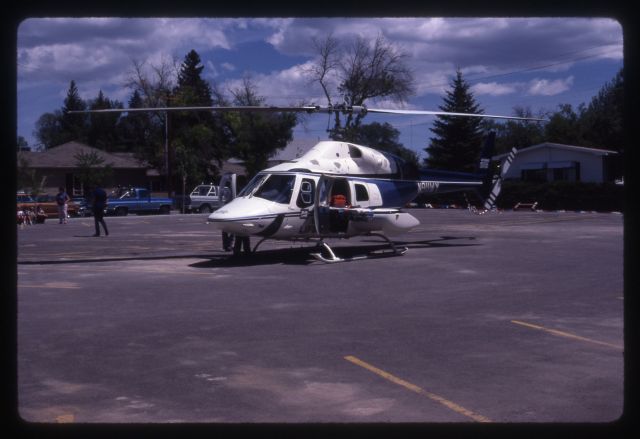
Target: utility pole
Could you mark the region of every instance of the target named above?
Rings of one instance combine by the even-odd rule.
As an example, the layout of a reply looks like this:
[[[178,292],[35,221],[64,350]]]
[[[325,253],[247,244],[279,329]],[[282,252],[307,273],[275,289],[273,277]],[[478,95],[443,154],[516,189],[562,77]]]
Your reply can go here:
[[[164,154],[165,167],[166,175],[167,195],[170,199],[172,196],[171,173],[170,165],[169,146],[169,116],[168,111],[164,111],[165,119],[165,131]]]

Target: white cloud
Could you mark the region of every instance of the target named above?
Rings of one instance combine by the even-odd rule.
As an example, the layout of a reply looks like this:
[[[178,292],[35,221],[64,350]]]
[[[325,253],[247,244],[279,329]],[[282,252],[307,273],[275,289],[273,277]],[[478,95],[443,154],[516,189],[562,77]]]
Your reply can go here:
[[[209,78],[213,79],[217,77],[218,77],[219,74],[215,65],[211,60],[207,60],[205,64],[206,64],[207,69],[204,70],[204,75]]]
[[[529,95],[553,96],[562,93],[570,89],[573,84],[574,76],[570,76],[564,79],[553,80],[541,79],[535,79],[530,82],[527,91]]]
[[[471,90],[473,94],[478,96],[482,95],[501,96],[514,93],[518,90],[515,84],[499,84],[495,82],[491,82],[489,83],[478,83],[471,86]]]
[[[221,64],[221,67],[228,71],[235,71],[236,69],[236,68],[233,64],[226,62],[225,62]]]
[[[310,83],[309,77],[305,75],[305,70],[310,63],[306,63],[283,70],[272,72],[268,74],[252,74],[250,77],[252,82],[257,88],[258,95],[267,97],[267,105],[289,105],[298,104],[302,101],[325,105],[326,99],[319,85]],[[231,79],[222,84],[223,90],[232,90],[242,86],[242,79]]]
[[[234,52],[242,43],[269,42],[282,56],[276,62],[264,64],[257,56],[251,68],[260,94],[267,96],[270,104],[285,104],[307,98],[325,105],[326,99],[318,84],[310,84],[302,70],[315,55],[311,45],[311,37],[322,37],[332,33],[345,47],[357,36],[373,39],[380,33],[408,55],[407,62],[414,72],[417,92],[416,99],[434,100],[449,90],[456,68],[460,68],[476,94],[527,102],[527,98],[553,96],[569,90],[579,78],[571,68],[588,55],[588,62],[603,59],[618,61],[622,58],[622,28],[613,19],[553,18],[418,18],[240,18],[204,19],[174,18],[156,19],[134,18],[32,18],[21,22],[17,32],[19,124],[29,111],[41,114],[60,106],[63,100],[50,98],[45,106],[21,95],[21,91],[34,93],[37,87],[42,103],[48,83],[49,94],[66,93],[70,79],[75,80],[83,97],[93,98],[100,88],[112,98],[125,100],[129,90],[124,87],[126,73],[132,69],[132,60],[146,62],[148,67],[175,56],[179,62],[190,49],[198,51],[205,66],[205,78],[241,77],[245,53]],[[537,79],[528,82],[516,76],[518,72],[537,73]],[[332,98],[337,99],[337,80],[332,78]],[[500,83],[498,75],[509,74],[509,83]],[[232,54],[228,59],[215,58],[226,51]],[[19,127],[21,133],[28,133],[32,128]],[[292,57],[292,63],[286,64],[286,56]]]

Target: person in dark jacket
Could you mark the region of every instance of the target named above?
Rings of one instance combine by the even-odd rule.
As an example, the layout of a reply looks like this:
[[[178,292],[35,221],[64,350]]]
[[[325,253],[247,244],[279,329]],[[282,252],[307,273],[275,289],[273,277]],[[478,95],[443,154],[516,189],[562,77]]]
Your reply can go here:
[[[108,204],[106,192],[101,187],[96,187],[92,193],[92,208],[94,217],[95,229],[95,234],[92,236],[96,237],[100,236],[100,225],[101,223],[106,236],[109,235],[106,223],[104,220],[104,210]]]

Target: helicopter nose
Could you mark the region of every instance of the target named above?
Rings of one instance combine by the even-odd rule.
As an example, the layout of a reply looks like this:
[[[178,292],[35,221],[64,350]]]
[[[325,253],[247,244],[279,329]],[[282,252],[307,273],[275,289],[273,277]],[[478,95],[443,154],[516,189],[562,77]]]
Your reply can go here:
[[[274,217],[269,208],[269,202],[258,198],[252,197],[251,199],[245,198],[237,198],[210,214],[207,222],[213,224],[215,228],[227,233],[241,235],[243,236],[257,234],[273,221]]]

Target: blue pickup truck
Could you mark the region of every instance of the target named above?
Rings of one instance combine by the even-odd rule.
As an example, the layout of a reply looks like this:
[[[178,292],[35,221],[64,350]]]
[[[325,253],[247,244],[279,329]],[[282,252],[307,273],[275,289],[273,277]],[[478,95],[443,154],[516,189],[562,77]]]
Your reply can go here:
[[[164,198],[152,197],[150,191],[144,188],[129,188],[123,192],[120,196],[113,197],[109,197],[105,212],[109,215],[125,216],[130,213],[150,213],[169,214],[172,206],[172,200],[169,198]]]

